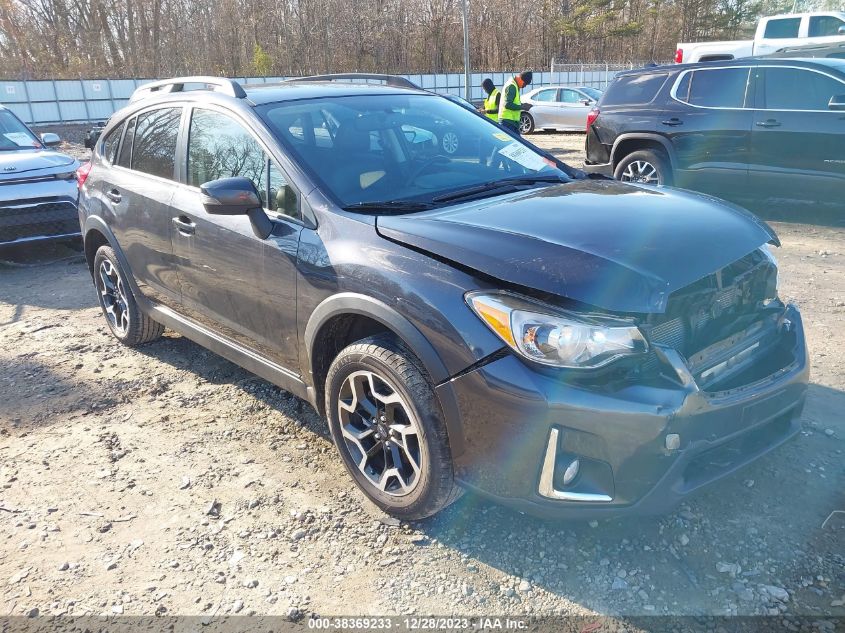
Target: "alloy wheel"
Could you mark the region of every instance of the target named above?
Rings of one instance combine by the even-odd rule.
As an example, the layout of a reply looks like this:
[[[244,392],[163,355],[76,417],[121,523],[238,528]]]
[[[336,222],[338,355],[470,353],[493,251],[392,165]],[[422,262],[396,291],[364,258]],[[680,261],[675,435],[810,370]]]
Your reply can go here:
[[[360,472],[372,486],[384,493],[394,496],[404,496],[411,493],[418,484],[425,459],[423,444],[418,424],[413,413],[397,390],[382,377],[371,371],[363,370],[354,372],[347,377],[341,387],[338,400],[338,410],[341,434],[348,453]]]
[[[125,336],[129,328],[129,314],[127,300],[123,281],[115,266],[107,258],[100,263],[98,274],[98,287],[106,316],[113,330],[120,336]]]
[[[456,133],[451,131],[446,131],[443,135],[441,142],[442,148],[447,154],[454,154],[458,149],[459,145],[459,141],[458,137]]]
[[[527,115],[523,114],[520,118],[519,123],[519,132],[522,134],[528,134],[531,130],[531,122]]]
[[[621,180],[627,182],[631,182],[656,185],[659,184],[659,176],[657,168],[649,162],[641,160],[636,160],[627,165],[622,174]]]

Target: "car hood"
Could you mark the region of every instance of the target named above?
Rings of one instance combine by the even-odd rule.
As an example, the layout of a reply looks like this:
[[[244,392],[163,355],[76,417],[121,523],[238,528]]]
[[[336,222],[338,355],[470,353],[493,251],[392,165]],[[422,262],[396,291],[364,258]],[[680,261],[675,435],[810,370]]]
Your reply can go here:
[[[5,180],[39,176],[75,170],[78,166],[77,160],[65,154],[50,150],[20,150],[18,151],[0,151],[0,181]]]
[[[776,234],[766,223],[747,212],[716,199],[677,190],[647,188],[614,182],[578,181],[415,214],[377,217],[377,231],[384,237],[509,283],[551,293],[613,312],[664,313],[669,294],[724,267],[766,243],[779,244]]]

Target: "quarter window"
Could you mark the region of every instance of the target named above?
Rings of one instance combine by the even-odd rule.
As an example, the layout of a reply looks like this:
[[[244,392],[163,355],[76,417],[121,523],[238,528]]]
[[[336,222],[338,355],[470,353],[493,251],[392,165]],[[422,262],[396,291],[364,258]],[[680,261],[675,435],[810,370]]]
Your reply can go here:
[[[782,19],[770,20],[767,24],[764,34],[764,38],[771,39],[798,38],[801,18],[786,18]]]
[[[147,112],[138,116],[132,149],[131,168],[135,170],[168,179],[174,179],[175,157],[182,108],[164,108]]]
[[[603,105],[638,105],[650,103],[656,96],[664,84],[668,76],[667,74],[648,73],[620,77],[611,84],[604,96]]]
[[[823,74],[794,68],[765,68],[765,103],[766,109],[777,110],[827,110],[831,97],[838,95],[845,94],[845,84]]]
[[[124,167],[129,168],[130,166],[131,152],[133,143],[134,133],[136,122],[136,118],[133,117],[126,125],[126,131],[123,142],[120,147],[118,158],[118,165]]]
[[[114,164],[117,158],[117,153],[119,148],[121,136],[124,130],[125,124],[121,124],[107,136],[103,143],[101,156],[110,164]]]
[[[744,108],[749,75],[749,68],[726,68],[724,69],[702,70],[694,71],[688,74],[689,79],[685,78],[680,82],[676,91],[676,97],[692,105],[703,107],[726,108]]]
[[[845,25],[845,21],[833,16],[815,16],[810,18],[809,27],[809,37],[815,37],[834,36],[839,35],[839,29]]]

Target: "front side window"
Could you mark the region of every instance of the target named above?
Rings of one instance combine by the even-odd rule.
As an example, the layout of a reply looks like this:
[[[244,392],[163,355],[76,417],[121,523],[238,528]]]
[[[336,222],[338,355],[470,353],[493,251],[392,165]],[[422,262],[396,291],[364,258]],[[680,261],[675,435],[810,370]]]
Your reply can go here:
[[[254,183],[266,206],[266,193],[265,178],[267,159],[263,149],[252,135],[239,123],[229,116],[215,111],[200,109],[194,109],[191,120],[188,143],[188,184],[198,187],[207,182],[221,178],[239,176],[248,178]]]
[[[104,141],[103,143],[101,156],[110,164],[114,164],[117,159],[117,154],[125,124],[122,124],[111,131]]]
[[[14,151],[24,149],[29,149],[40,148],[42,144],[38,138],[10,111],[0,108],[0,151]]]
[[[809,27],[809,37],[817,37],[834,36],[839,35],[839,29],[845,26],[845,21],[833,16],[814,16],[810,18]]]
[[[767,24],[763,38],[770,39],[798,38],[801,18],[786,18],[782,19],[770,20]]]
[[[726,108],[745,108],[746,97],[750,68],[725,68],[724,69],[698,70],[690,73],[680,82],[676,91],[676,98],[689,104],[701,107]]]
[[[574,90],[568,89],[561,89],[561,101],[565,103],[569,103],[573,104],[577,103],[581,103],[585,98],[582,94]]]
[[[829,76],[816,72],[794,68],[775,67],[765,69],[765,108],[772,110],[827,110],[831,97],[845,94],[845,84]]]
[[[174,179],[175,158],[178,134],[181,117],[182,107],[153,110],[140,114],[137,118],[131,157],[131,169],[168,179]]]
[[[350,96],[339,98],[321,98],[266,104],[255,109],[292,158],[307,171],[326,193],[344,207],[359,204],[373,205],[388,202],[395,208],[397,203],[441,204],[440,196],[510,178],[538,177],[549,180],[566,180],[567,176],[554,162],[488,120],[449,100],[434,95],[398,94]]]

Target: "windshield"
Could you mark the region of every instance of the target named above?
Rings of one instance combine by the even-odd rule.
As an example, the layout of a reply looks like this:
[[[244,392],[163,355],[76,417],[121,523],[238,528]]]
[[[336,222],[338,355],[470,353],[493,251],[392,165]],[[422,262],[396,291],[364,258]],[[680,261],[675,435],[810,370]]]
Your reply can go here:
[[[568,176],[552,161],[489,121],[446,99],[433,95],[370,95],[327,98],[268,104],[257,110],[298,163],[306,167],[342,207],[359,204],[410,202],[427,203],[442,202],[444,194],[510,179],[566,180]]]
[[[593,99],[598,100],[602,96],[603,92],[599,89],[588,87],[582,87],[580,90],[587,95]]]
[[[41,143],[29,130],[23,123],[8,110],[0,109],[0,151],[12,151],[26,149],[41,148]]]

